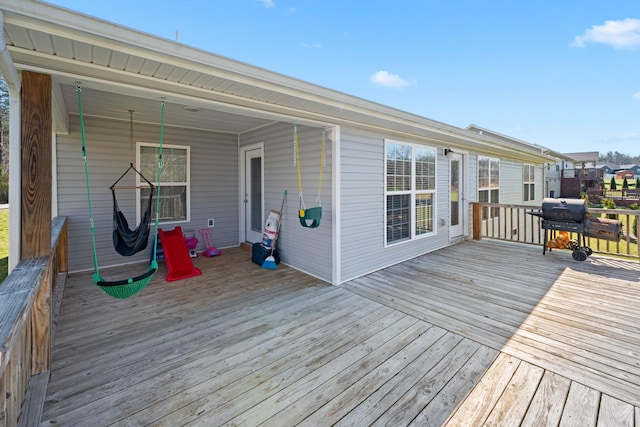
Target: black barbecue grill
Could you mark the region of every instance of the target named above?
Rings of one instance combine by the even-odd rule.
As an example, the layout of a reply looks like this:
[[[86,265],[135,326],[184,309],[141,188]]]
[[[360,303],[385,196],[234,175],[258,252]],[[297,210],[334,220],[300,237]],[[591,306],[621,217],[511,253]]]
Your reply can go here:
[[[592,254],[592,250],[586,244],[586,240],[584,234],[584,226],[587,216],[587,207],[585,199],[566,199],[544,198],[542,204],[541,211],[528,213],[542,218],[541,226],[544,231],[543,256],[546,252],[548,239],[550,233],[555,235],[555,231],[564,231],[577,234],[577,240],[571,242],[568,248],[572,250],[572,256],[575,260],[580,261],[586,260],[588,256]]]
[[[545,198],[542,203],[541,210],[529,212],[529,214],[542,217],[541,226],[544,231],[543,256],[546,252],[549,234],[555,234],[558,230],[577,234],[577,240],[571,240],[568,247],[572,252],[573,260],[583,261],[594,252],[586,244],[586,236],[613,241],[618,241],[622,234],[622,224],[617,220],[589,217],[587,207],[586,200],[580,199],[565,199]]]

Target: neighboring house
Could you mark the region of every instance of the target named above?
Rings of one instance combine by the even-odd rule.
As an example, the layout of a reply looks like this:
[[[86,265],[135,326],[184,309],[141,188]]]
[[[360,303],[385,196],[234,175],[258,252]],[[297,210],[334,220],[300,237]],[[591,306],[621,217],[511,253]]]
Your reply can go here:
[[[35,74],[51,84],[51,102],[23,95],[22,113],[41,109],[50,118],[52,169],[51,215],[68,217],[69,272],[92,269],[88,212],[81,147],[79,109],[76,85],[80,81],[87,141],[88,165],[100,266],[148,261],[148,251],[126,259],[116,254],[111,243],[112,206],[109,187],[131,162],[143,168],[155,161],[159,140],[161,101],[166,100],[164,147],[171,162],[170,181],[162,185],[162,228],[198,229],[213,221],[212,241],[219,248],[260,241],[268,210],[279,208],[284,190],[288,190],[279,245],[283,262],[335,285],[457,242],[470,236],[471,201],[539,205],[546,194],[544,169],[558,159],[550,150],[473,126],[462,129],[318,86],[54,6],[30,0],[0,0],[7,49],[0,57],[0,67],[11,88],[21,86],[15,75],[23,73],[22,92],[42,88],[32,82]],[[319,177],[323,176],[320,197],[324,216],[318,229],[303,228],[298,221],[298,183],[294,155],[294,129],[297,129],[304,200],[307,207],[314,207]],[[134,190],[121,196],[120,206],[130,218],[140,217],[142,193]],[[21,243],[12,226],[10,263],[16,265]],[[14,154],[27,143],[14,133],[10,138]],[[12,181],[12,200],[21,200],[19,180]],[[20,218],[20,204],[11,204],[12,215]],[[12,158],[12,170],[19,169],[20,158]],[[324,158],[321,141],[324,130],[326,145]],[[27,132],[35,123],[24,121]],[[129,110],[133,110],[132,135]]]
[[[569,157],[573,159],[575,163],[576,168],[580,168],[591,167],[599,160],[599,154],[598,150],[593,152],[580,152],[564,153],[564,155]]]
[[[620,166],[616,164],[606,163],[596,163],[594,168],[601,170],[604,176],[610,175],[614,174],[617,170],[619,170]]]
[[[562,170],[561,189],[560,193],[561,197],[567,197],[576,198],[580,197],[591,190],[601,190],[603,185],[603,171],[596,168],[595,165],[599,156],[599,152],[583,152],[565,153],[564,155],[574,160],[573,163],[568,165]]]
[[[622,169],[617,171],[616,170],[615,175],[616,179],[620,179],[622,180],[626,178],[627,180],[632,179],[634,179],[634,171],[632,170],[626,169]]]
[[[620,165],[620,169],[631,171],[633,175],[633,177],[640,177],[640,165],[634,164],[626,164],[624,165]]]
[[[563,191],[563,183],[566,183],[567,179],[573,179],[577,177],[575,170],[575,165],[574,160],[569,157],[560,159],[555,163],[548,163],[546,167],[545,176],[546,189],[545,194],[549,197],[556,198],[572,196],[574,192],[569,192]]]
[[[602,171],[605,177],[608,176],[610,177],[621,171],[631,171],[634,176],[640,176],[640,165],[630,164],[605,163],[597,162],[589,162],[591,163],[586,163],[584,167],[589,168],[594,168],[598,169]]]

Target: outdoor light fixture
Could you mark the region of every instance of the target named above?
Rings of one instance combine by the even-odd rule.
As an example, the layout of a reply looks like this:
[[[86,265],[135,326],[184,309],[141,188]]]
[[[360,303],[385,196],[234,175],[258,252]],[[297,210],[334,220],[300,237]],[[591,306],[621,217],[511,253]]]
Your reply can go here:
[[[444,148],[444,156],[446,156],[450,153],[454,153],[454,151],[452,149],[448,148]]]

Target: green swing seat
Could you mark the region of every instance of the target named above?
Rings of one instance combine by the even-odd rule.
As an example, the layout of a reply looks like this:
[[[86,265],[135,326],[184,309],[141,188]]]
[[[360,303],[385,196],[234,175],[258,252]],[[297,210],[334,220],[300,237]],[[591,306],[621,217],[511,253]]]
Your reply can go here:
[[[107,281],[98,274],[94,272],[94,280],[95,284],[111,297],[123,299],[131,297],[144,289],[149,283],[158,269],[158,264],[156,260],[152,260],[146,272],[138,276],[121,280]]]
[[[308,228],[317,228],[320,224],[322,216],[322,206],[305,209],[299,209],[299,220],[302,226]]]

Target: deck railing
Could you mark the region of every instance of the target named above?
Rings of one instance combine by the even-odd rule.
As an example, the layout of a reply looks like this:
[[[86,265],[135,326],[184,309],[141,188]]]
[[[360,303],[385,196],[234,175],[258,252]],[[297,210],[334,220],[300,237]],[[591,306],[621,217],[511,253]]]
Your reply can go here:
[[[532,244],[542,246],[544,239],[544,231],[542,227],[542,218],[528,213],[532,211],[537,211],[539,207],[528,205],[513,205],[482,203],[472,203],[473,221],[473,238],[479,240],[484,237],[488,238]],[[607,217],[621,221],[622,227],[622,238],[618,241],[612,241],[590,237],[586,237],[586,245],[591,248],[594,253],[625,257],[640,260],[640,255],[638,250],[637,225],[640,221],[640,210],[620,209],[602,209],[588,208],[588,214],[600,217]],[[571,238],[576,239],[576,235],[572,233]]]
[[[0,285],[0,427],[29,426],[39,424],[47,384],[49,377],[51,352],[56,314],[59,310],[67,269],[67,225],[66,218],[59,217],[52,220],[52,243],[51,256],[33,258],[22,260]]]

